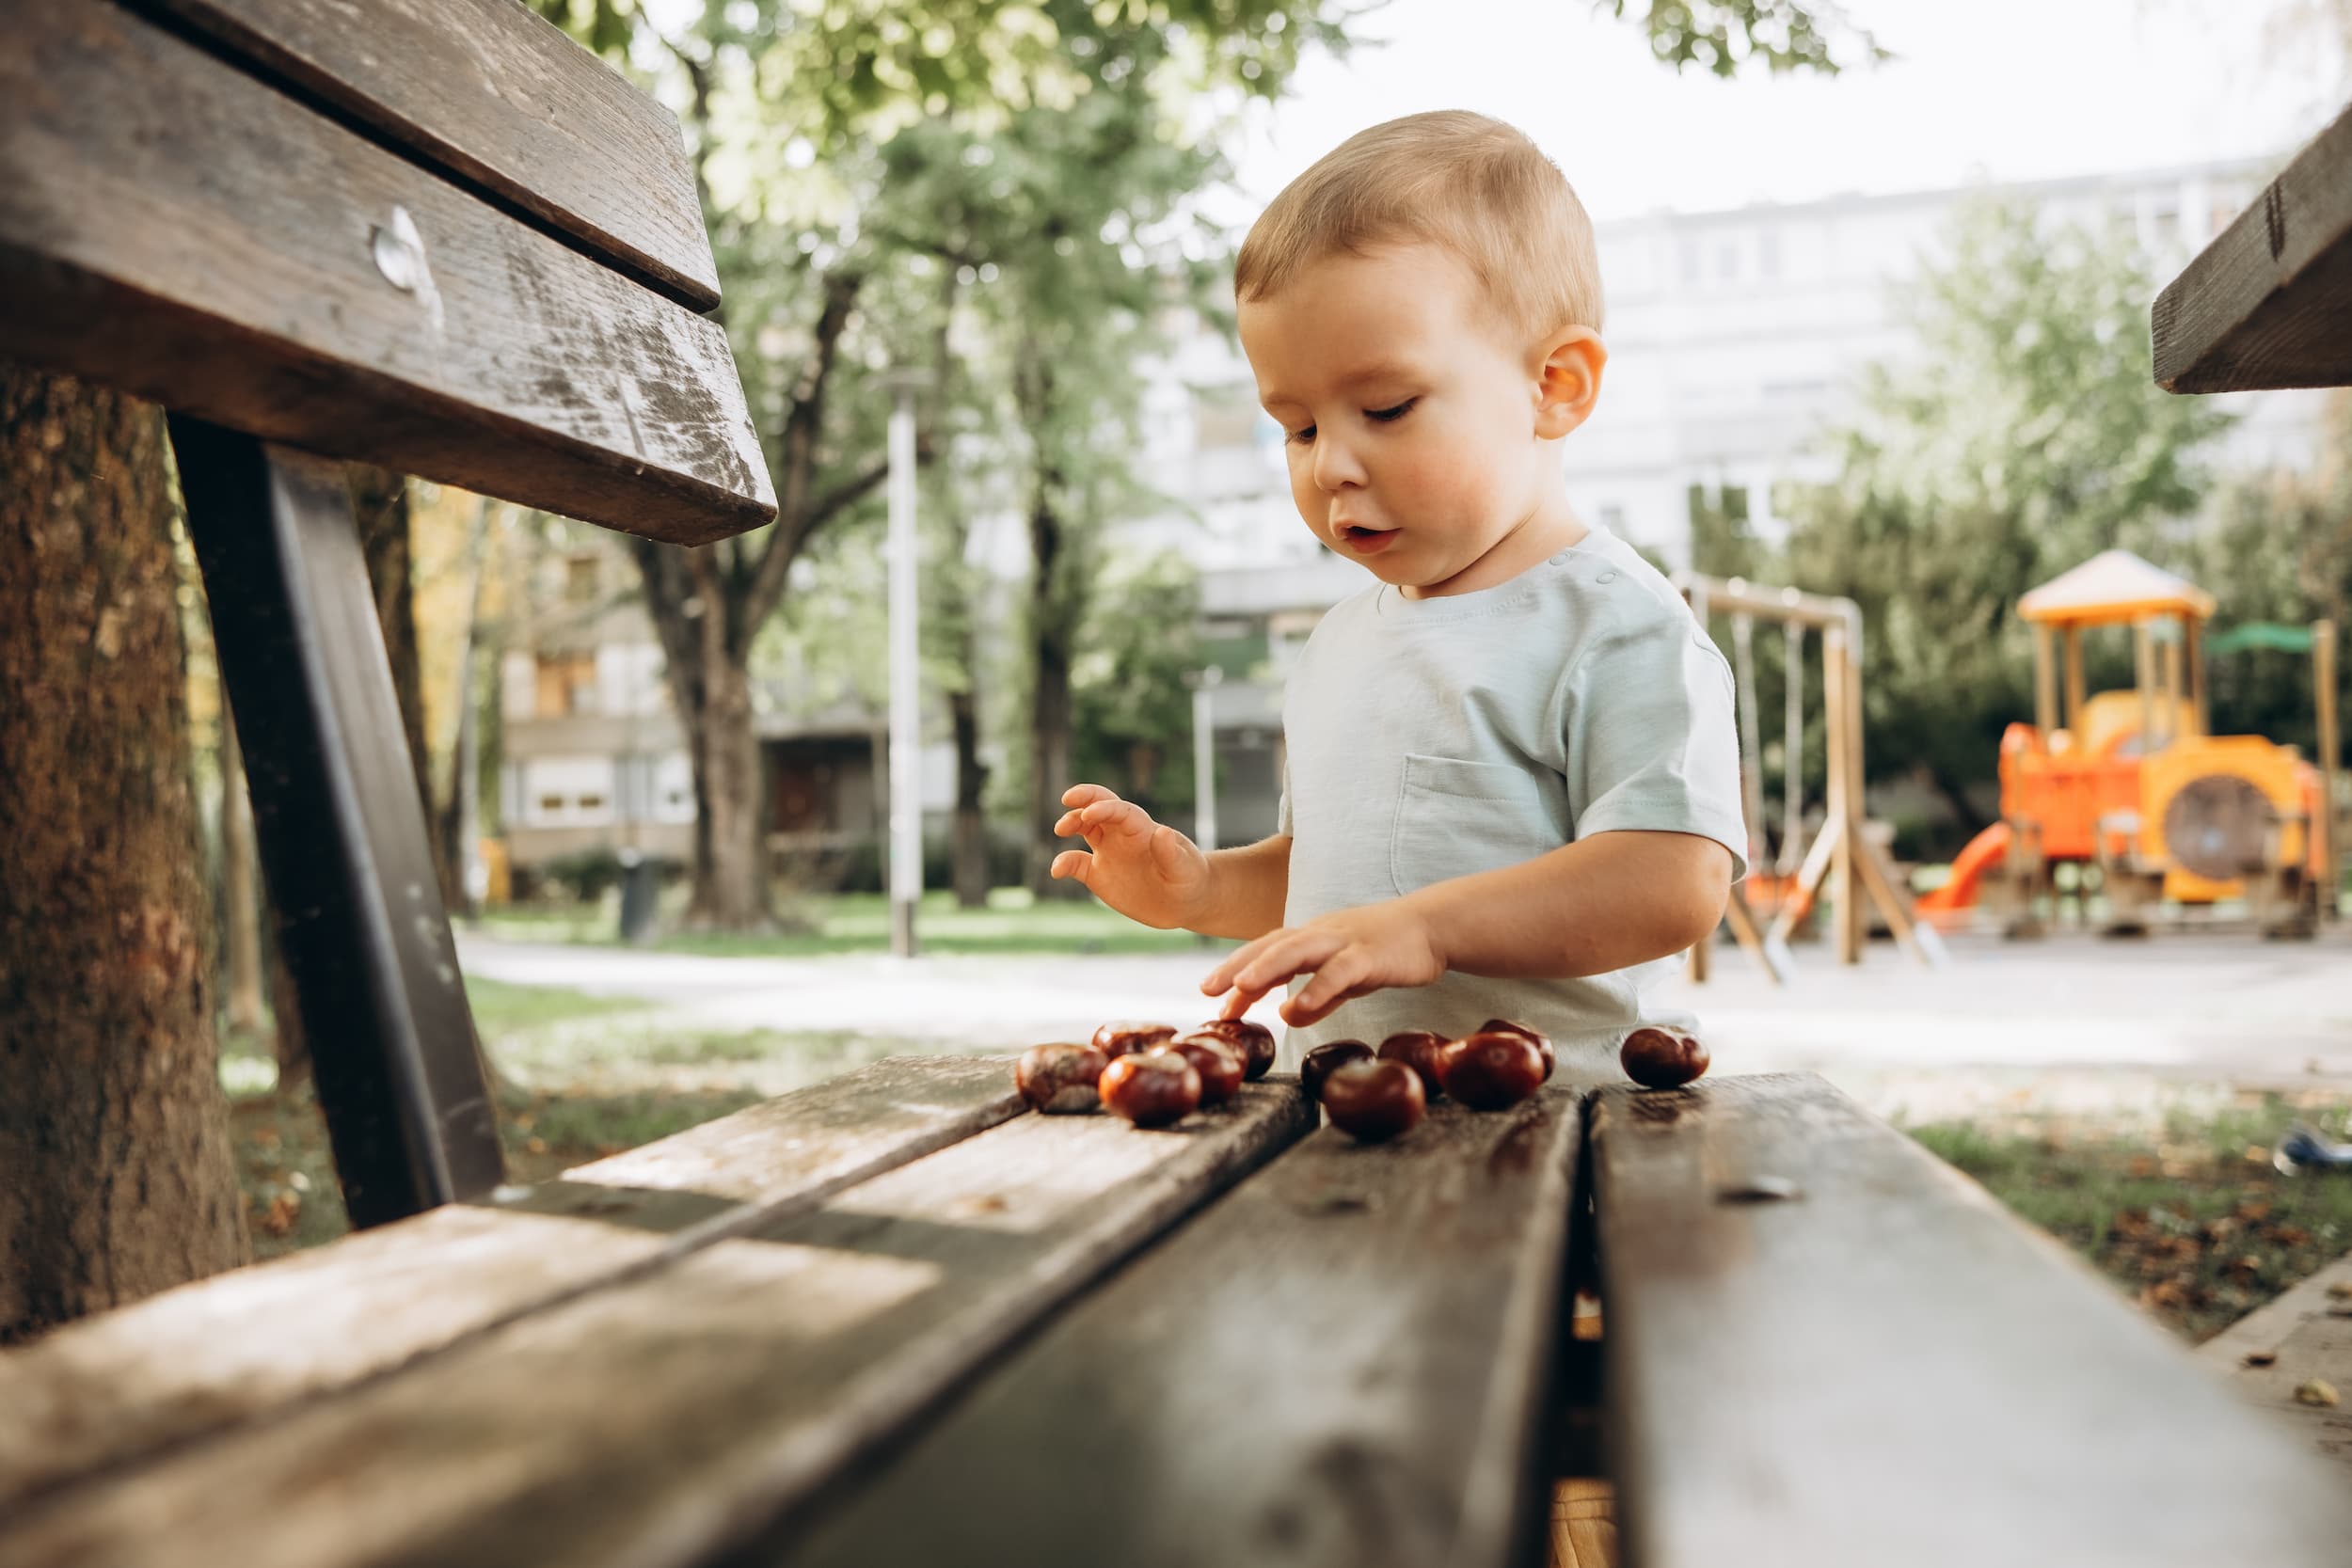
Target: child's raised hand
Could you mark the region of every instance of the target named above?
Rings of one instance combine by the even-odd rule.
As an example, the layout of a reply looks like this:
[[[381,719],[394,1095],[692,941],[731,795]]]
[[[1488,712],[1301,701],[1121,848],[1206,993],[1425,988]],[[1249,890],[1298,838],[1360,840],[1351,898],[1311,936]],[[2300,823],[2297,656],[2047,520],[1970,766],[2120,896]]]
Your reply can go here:
[[[1092,853],[1074,849],[1058,854],[1050,867],[1051,877],[1079,880],[1109,907],[1145,925],[1162,928],[1188,927],[1199,919],[1208,897],[1210,871],[1206,855],[1186,836],[1155,822],[1142,809],[1098,784],[1077,784],[1065,792],[1061,801],[1069,809],[1055,826],[1057,836],[1082,836]]]
[[[1447,967],[1427,923],[1408,899],[1393,899],[1334,912],[1298,927],[1275,929],[1227,957],[1200,985],[1204,994],[1226,994],[1220,1016],[1237,1019],[1260,998],[1297,975],[1312,972],[1314,978],[1278,1009],[1286,1024],[1302,1027],[1321,1020],[1347,1001],[1381,989],[1427,985],[1440,978]]]

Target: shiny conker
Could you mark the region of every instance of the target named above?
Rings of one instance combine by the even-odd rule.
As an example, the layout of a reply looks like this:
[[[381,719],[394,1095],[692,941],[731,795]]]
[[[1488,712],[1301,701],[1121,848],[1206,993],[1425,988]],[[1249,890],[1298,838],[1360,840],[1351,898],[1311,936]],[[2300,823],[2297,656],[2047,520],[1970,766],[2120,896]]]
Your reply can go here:
[[[1171,1025],[1133,1022],[1115,1022],[1103,1024],[1094,1033],[1091,1043],[1109,1060],[1123,1055],[1146,1051],[1174,1038],[1178,1031]]]
[[[1152,1048],[1154,1053],[1171,1053],[1184,1056],[1197,1071],[1200,1079],[1200,1104],[1207,1107],[1232,1099],[1244,1081],[1245,1062],[1239,1051],[1224,1042],[1195,1034]]]
[[[1420,1074],[1404,1063],[1393,1060],[1366,1060],[1344,1064],[1331,1071],[1324,1081],[1322,1104],[1336,1126],[1362,1142],[1381,1142],[1410,1131],[1422,1120],[1427,1104]]]
[[[1711,1059],[1706,1046],[1694,1037],[1679,1030],[1658,1026],[1645,1026],[1629,1033],[1620,1049],[1620,1063],[1629,1078],[1648,1088],[1672,1088],[1687,1084],[1705,1074]]]
[[[1035,1110],[1049,1114],[1078,1114],[1092,1111],[1098,1103],[1099,1081],[1107,1062],[1103,1053],[1090,1045],[1057,1042],[1038,1045],[1024,1053],[1015,1066],[1015,1084],[1024,1101]]]
[[[1376,1054],[1382,1059],[1400,1062],[1409,1067],[1420,1077],[1426,1100],[1435,1100],[1441,1095],[1443,1087],[1438,1069],[1438,1056],[1448,1042],[1444,1037],[1428,1030],[1407,1030],[1390,1035],[1382,1042]]]
[[[1482,1111],[1502,1110],[1534,1094],[1545,1081],[1544,1059],[1533,1041],[1519,1032],[1482,1031],[1448,1044],[1438,1058],[1445,1093],[1471,1109]]]
[[[1157,1128],[1174,1123],[1200,1107],[1202,1087],[1200,1073],[1183,1054],[1157,1051],[1121,1055],[1109,1063],[1099,1079],[1100,1099],[1108,1109],[1139,1128]]]
[[[1242,1019],[1219,1019],[1203,1024],[1188,1033],[1193,1036],[1210,1036],[1237,1048],[1245,1062],[1245,1075],[1250,1082],[1263,1078],[1271,1068],[1276,1058],[1276,1045],[1272,1032],[1263,1026]]]
[[[1530,1040],[1536,1048],[1542,1059],[1544,1079],[1548,1082],[1553,1074],[1557,1063],[1553,1045],[1546,1036],[1530,1026],[1508,1020],[1497,1018],[1487,1021],[1480,1026],[1479,1033],[1506,1033],[1518,1035]]]
[[[1300,1076],[1302,1087],[1311,1102],[1320,1104],[1322,1086],[1331,1072],[1350,1062],[1374,1060],[1374,1053],[1368,1045],[1359,1040],[1345,1039],[1327,1042],[1311,1049],[1302,1059]]]

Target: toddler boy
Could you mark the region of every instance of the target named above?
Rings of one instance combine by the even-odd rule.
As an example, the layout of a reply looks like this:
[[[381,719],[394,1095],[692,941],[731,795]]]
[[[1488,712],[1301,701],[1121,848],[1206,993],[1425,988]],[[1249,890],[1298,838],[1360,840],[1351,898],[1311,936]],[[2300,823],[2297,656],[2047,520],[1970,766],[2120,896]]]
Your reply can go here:
[[[1563,1082],[1613,1081],[1622,1037],[1643,1022],[1687,1022],[1645,1008],[1643,990],[1667,958],[1714,931],[1744,847],[1729,668],[1672,587],[1625,543],[1573,515],[1556,447],[1594,411],[1605,364],[1597,257],[1588,219],[1562,173],[1516,130],[1474,113],[1446,112],[1399,119],[1356,135],[1289,185],[1253,226],[1236,261],[1239,333],[1264,407],[1284,427],[1293,498],[1311,532],[1375,580],[1326,614],[1305,647],[1284,694],[1285,786],[1275,837],[1211,854],[1098,784],[1070,788],[1057,832],[1087,841],[1052,865],[1139,923],[1245,940],[1202,983],[1232,1017],[1286,983],[1284,1064],[1324,1040],[1427,1028],[1454,1037],[1498,1015],[1529,1023],[1553,1038]]]

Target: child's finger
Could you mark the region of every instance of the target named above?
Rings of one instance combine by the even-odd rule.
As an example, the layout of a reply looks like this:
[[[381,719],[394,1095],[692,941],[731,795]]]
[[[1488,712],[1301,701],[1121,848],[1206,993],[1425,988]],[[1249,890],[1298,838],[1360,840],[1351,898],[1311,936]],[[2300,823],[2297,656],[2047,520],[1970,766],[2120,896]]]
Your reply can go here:
[[[1073,810],[1067,812],[1057,821],[1054,831],[1056,836],[1077,836],[1081,832],[1079,811]]]
[[[1064,792],[1060,802],[1067,807],[1078,808],[1102,800],[1118,799],[1113,792],[1098,784],[1083,784],[1073,786]]]
[[[1232,988],[1235,974],[1274,942],[1290,934],[1292,927],[1280,927],[1248,942],[1230,955],[1213,969],[1201,984],[1200,990],[1207,995],[1218,995]]]
[[[1078,814],[1081,823],[1090,839],[1097,833],[1112,833],[1123,837],[1137,837],[1145,835],[1156,825],[1141,807],[1122,800],[1097,801],[1080,810]]]
[[[1049,872],[1052,879],[1079,880],[1083,885],[1089,882],[1093,857],[1087,852],[1073,849],[1062,852],[1050,863]]]
[[[1288,1024],[1304,1025],[1316,1022],[1346,1001],[1375,988],[1362,984],[1370,977],[1370,960],[1360,947],[1344,948],[1315,970],[1314,978],[1283,1005],[1279,1013]]]
[[[1305,927],[1280,933],[1260,955],[1235,972],[1232,986],[1260,997],[1296,975],[1316,970],[1343,946],[1342,939],[1330,931]]]

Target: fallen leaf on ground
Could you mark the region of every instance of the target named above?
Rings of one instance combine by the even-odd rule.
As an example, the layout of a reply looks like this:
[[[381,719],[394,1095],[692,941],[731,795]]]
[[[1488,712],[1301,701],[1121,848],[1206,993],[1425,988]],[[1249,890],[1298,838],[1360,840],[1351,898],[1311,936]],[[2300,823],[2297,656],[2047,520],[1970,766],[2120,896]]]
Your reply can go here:
[[[2302,1404],[2323,1407],[2334,1407],[2341,1402],[2338,1392],[2332,1385],[2322,1379],[2311,1379],[2297,1386],[2294,1392],[2295,1401]]]

